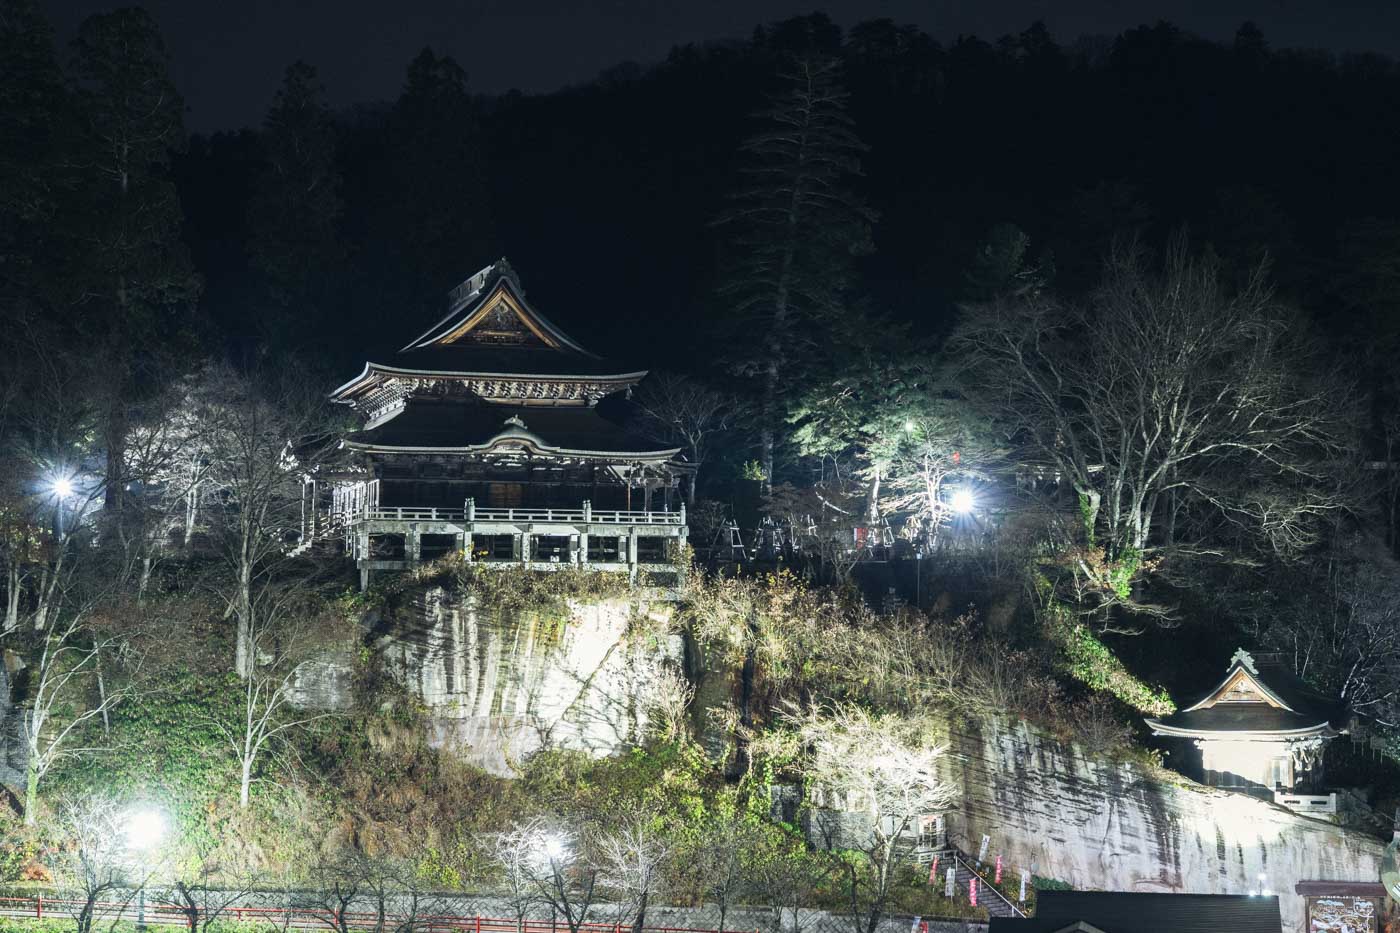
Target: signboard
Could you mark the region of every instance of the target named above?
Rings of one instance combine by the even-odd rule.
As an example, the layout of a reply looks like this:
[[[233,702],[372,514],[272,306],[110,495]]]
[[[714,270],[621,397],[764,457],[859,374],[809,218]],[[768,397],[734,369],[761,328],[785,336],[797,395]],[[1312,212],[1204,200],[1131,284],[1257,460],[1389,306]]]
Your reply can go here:
[[[1378,918],[1379,912],[1377,898],[1343,895],[1307,896],[1307,933],[1379,933]]]

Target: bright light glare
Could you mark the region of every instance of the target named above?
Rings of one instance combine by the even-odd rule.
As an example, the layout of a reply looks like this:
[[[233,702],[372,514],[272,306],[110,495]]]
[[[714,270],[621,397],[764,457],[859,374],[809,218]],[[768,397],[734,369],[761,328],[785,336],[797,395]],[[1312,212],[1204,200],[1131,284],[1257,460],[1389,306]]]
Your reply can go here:
[[[552,834],[548,834],[541,841],[542,848],[546,856],[552,860],[557,860],[565,854],[566,848],[564,841],[558,835]]]
[[[904,431],[911,433],[915,430],[916,425],[912,419],[907,419],[904,424]]]
[[[150,808],[143,808],[130,811],[125,817],[123,831],[129,848],[139,851],[147,851],[157,846],[165,835],[166,827],[165,817],[160,811]]]
[[[963,489],[957,489],[952,494],[949,501],[950,508],[956,513],[961,514],[966,514],[971,512],[975,507],[975,500],[973,495],[969,490]]]
[[[61,499],[71,496],[74,490],[71,478],[61,475],[53,478],[50,483],[50,489],[53,495]]]

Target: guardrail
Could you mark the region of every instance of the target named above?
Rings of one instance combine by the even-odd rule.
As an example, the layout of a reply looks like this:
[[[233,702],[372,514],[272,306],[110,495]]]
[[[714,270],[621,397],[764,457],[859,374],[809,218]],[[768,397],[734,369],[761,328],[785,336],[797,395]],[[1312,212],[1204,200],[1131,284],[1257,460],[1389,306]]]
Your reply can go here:
[[[325,929],[335,931],[347,929],[428,933],[443,930],[483,933],[567,933],[571,929],[562,917],[552,920],[537,918],[522,919],[430,913],[407,915],[360,911],[338,911],[327,908],[289,905],[282,907],[229,906],[216,912],[221,919],[288,929]],[[129,901],[99,901],[92,904],[94,919],[141,921],[148,925],[191,927],[190,913],[179,905],[147,899],[142,907],[134,895]],[[33,897],[0,897],[0,916],[21,919],[39,919],[76,916],[86,905],[83,900],[37,895]],[[624,924],[612,922],[590,922],[578,926],[579,933],[623,933]],[[706,928],[644,926],[643,933],[737,933]],[[208,918],[202,907],[195,919],[200,922]],[[629,924],[624,929],[631,931],[636,928]]]

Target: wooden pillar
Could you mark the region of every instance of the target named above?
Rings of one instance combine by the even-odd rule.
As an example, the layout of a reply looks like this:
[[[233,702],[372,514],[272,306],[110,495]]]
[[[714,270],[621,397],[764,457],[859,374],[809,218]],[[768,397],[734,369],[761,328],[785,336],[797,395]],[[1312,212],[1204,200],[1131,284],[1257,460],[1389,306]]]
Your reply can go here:
[[[523,533],[517,535],[519,556],[522,563],[527,564],[531,561],[532,553],[533,526],[527,526]]]
[[[418,524],[410,524],[405,534],[405,558],[410,562],[419,562],[421,558],[421,533]]]
[[[472,561],[472,534],[470,530],[466,530],[458,536],[458,541],[459,547],[465,561],[469,563]]]

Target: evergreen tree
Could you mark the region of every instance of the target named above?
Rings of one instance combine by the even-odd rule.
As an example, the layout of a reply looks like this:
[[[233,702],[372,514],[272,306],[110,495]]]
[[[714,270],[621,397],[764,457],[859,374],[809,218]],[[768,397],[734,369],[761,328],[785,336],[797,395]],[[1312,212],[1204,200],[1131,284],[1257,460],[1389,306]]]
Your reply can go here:
[[[48,298],[67,250],[58,221],[60,205],[68,185],[68,149],[72,143],[72,110],[54,48],[52,30],[32,0],[0,0],[0,315],[6,319],[5,334],[9,338],[20,320],[32,318],[31,312]]]
[[[299,60],[287,68],[283,82],[264,121],[263,142],[267,163],[257,178],[249,210],[250,251],[253,268],[263,276],[267,307],[262,329],[269,342],[282,347],[298,344],[317,331],[328,308],[346,254],[337,228],[342,209],[334,127],[315,68]]]
[[[771,488],[777,433],[784,418],[784,405],[806,360],[842,309],[842,300],[851,276],[853,257],[871,249],[870,226],[875,214],[845,184],[859,169],[858,155],[864,150],[848,117],[839,60],[810,54],[793,57],[781,71],[781,88],[761,117],[762,128],[742,144],[744,182],[719,223],[729,231],[728,266],[719,296],[727,304],[733,330],[731,364],[735,372],[758,381],[760,453],[765,491]]]
[[[166,51],[155,22],[143,9],[127,8],[87,18],[74,42],[74,68],[85,126],[80,219],[87,233],[78,298],[86,308],[84,348],[95,371],[104,377],[101,443],[106,455],[107,508],[120,509],[125,486],[123,465],[131,410],[156,376],[167,374],[171,361],[156,359],[160,351],[177,348],[179,335],[191,333],[189,313],[200,287],[181,239],[182,216],[177,194],[168,174],[171,152],[184,144],[183,103],[168,74]]]
[[[381,255],[390,262],[396,281],[391,282],[389,298],[405,307],[436,308],[446,291],[497,254],[475,107],[466,89],[466,73],[452,58],[424,49],[409,66],[407,83],[390,116],[388,165],[381,189],[384,193]]]

